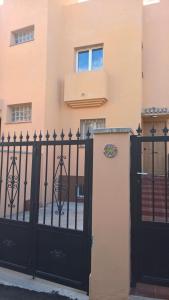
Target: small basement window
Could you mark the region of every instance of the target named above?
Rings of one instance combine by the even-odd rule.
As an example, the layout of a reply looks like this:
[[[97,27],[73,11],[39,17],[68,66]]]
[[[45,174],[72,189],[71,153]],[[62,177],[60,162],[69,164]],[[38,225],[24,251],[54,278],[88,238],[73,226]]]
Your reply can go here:
[[[86,134],[89,129],[90,132],[92,136],[92,130],[97,129],[105,128],[105,119],[101,118],[103,119],[90,119],[80,120],[80,126],[81,138],[84,139],[86,138]]]
[[[88,48],[84,47],[76,51],[76,71],[78,72],[82,72],[96,70],[101,69],[103,66],[103,45],[99,45],[101,46],[90,47]]]
[[[12,32],[11,35],[11,45],[16,45],[32,41],[34,40],[34,25],[31,26],[27,27],[26,27]]]
[[[9,122],[13,123],[24,122],[31,122],[32,118],[32,104],[30,103],[26,104],[24,104],[12,105],[8,106],[9,111],[8,116],[9,116],[8,118]]]

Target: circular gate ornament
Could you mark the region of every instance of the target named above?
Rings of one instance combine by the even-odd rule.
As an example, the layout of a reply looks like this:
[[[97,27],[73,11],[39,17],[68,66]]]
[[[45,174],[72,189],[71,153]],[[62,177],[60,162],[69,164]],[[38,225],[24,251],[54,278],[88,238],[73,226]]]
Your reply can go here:
[[[104,155],[108,158],[113,158],[117,155],[118,151],[117,147],[116,146],[111,144],[107,144],[106,146],[105,144],[104,151]]]

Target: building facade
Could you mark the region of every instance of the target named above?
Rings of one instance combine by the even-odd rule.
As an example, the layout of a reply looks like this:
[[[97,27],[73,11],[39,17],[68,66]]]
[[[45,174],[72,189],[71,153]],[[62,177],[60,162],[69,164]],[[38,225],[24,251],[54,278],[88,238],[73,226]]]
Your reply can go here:
[[[122,0],[115,2],[111,0],[91,0],[87,1],[49,0],[26,1],[22,0],[5,0],[4,4],[0,6],[0,42],[1,46],[0,69],[1,129],[1,133],[27,131],[31,134],[34,130],[46,132],[47,128],[51,132],[54,128],[59,132],[63,127],[66,133],[71,126],[73,132],[80,128],[83,136],[87,128],[112,127],[127,127],[136,128],[141,119],[142,99],[142,0],[137,1],[133,0],[126,1]]]
[[[169,6],[168,0],[138,0],[121,0],[116,3],[111,0],[104,1],[100,0],[37,0],[35,4],[34,0],[4,0],[0,8],[0,42],[1,46],[0,65],[0,98],[1,134],[13,133],[14,131],[18,134],[22,131],[25,136],[27,129],[31,136],[34,131],[51,132],[55,129],[59,134],[63,127],[66,134],[71,127],[74,133],[80,128],[82,139],[88,129],[110,127],[128,127],[135,131],[139,123],[142,122],[143,134],[149,134],[154,123],[158,134],[162,134],[162,129],[168,124],[169,108],[169,100],[168,71],[169,62],[168,51],[169,45],[166,35],[168,34]],[[151,152],[151,145],[146,144],[145,154]],[[163,153],[165,149],[157,149],[159,153]]]

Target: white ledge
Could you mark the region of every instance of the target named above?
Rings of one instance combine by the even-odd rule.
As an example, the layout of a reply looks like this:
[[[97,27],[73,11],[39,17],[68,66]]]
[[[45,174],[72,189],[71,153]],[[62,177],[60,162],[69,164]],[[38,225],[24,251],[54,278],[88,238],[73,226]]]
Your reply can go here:
[[[131,128],[101,128],[103,129],[98,129],[92,130],[92,133],[95,134],[104,134],[119,133],[127,133],[134,134]]]

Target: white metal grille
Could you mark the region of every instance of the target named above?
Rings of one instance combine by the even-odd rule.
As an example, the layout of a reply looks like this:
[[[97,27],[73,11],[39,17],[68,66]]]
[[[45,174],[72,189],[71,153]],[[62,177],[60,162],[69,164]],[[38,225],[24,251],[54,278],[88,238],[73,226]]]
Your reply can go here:
[[[81,120],[80,122],[81,138],[84,139],[88,130],[92,133],[92,132],[94,129],[105,128],[105,119],[84,119],[86,120]]]
[[[12,33],[13,34],[13,38],[11,39],[13,39],[12,43],[15,45],[20,44],[31,41],[34,39],[34,26],[30,26],[30,27],[22,29],[19,30]]]
[[[31,121],[32,117],[32,105],[30,104],[19,104],[21,105],[17,105],[11,106],[11,122],[15,123],[16,122],[27,122]]]

